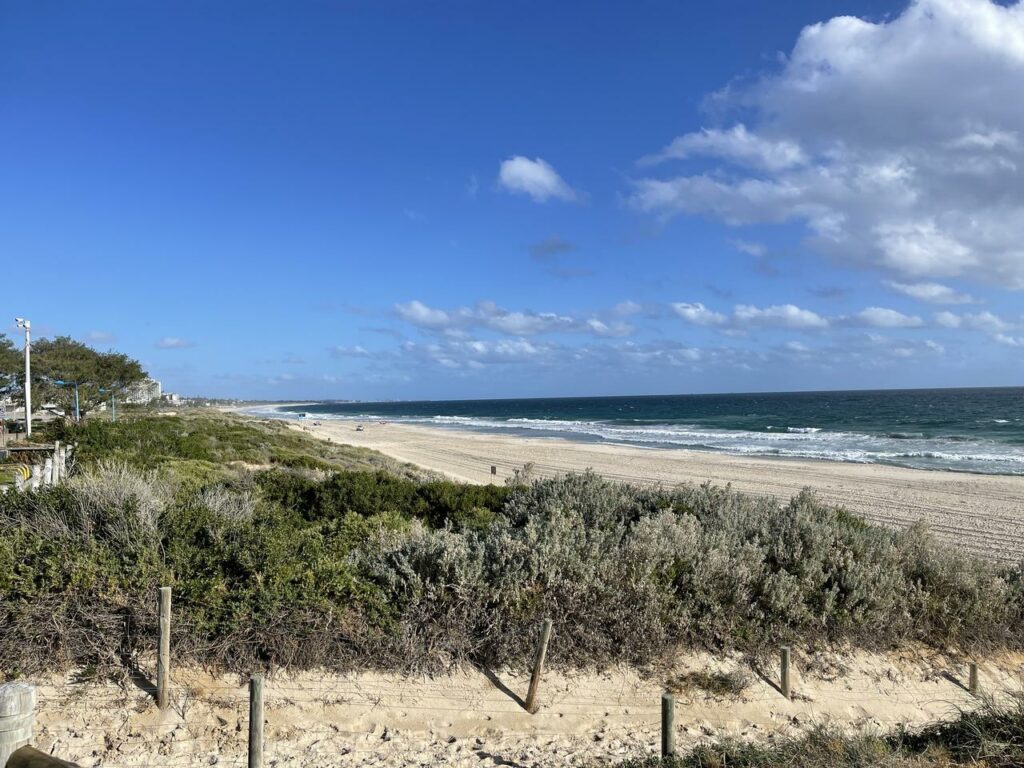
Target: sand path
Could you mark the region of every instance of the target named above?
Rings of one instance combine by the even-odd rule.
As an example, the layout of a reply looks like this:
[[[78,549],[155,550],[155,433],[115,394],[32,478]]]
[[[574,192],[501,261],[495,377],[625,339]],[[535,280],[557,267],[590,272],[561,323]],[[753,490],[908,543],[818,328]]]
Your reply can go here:
[[[867,726],[878,732],[955,717],[959,708],[971,708],[978,703],[963,687],[965,662],[919,649],[895,657],[862,653],[825,659],[794,658],[793,701],[785,700],[771,683],[778,671],[768,669],[765,679],[751,673],[742,659],[691,654],[681,658],[671,670],[642,676],[635,671],[614,669],[602,673],[546,674],[541,683],[539,712],[530,716],[515,698],[527,689],[527,676],[464,670],[439,678],[413,678],[370,673],[348,676],[313,673],[271,676],[266,683],[266,765],[311,768],[334,766],[594,766],[655,753],[659,743],[661,694],[684,671],[747,671],[749,685],[738,698],[717,698],[693,687],[676,693],[677,742],[680,749],[727,736],[762,741],[781,735],[796,735],[815,723],[831,722],[846,727]],[[35,746],[88,767],[131,768],[198,765],[245,766],[248,707],[246,688],[239,679],[216,677],[192,668],[173,671],[172,707],[160,713],[150,695],[132,686],[126,691],[110,683],[75,683],[72,676],[40,680]],[[985,659],[979,675],[983,691],[1002,700],[1021,689],[1020,669],[1024,658],[1016,655]]]
[[[603,443],[575,442],[559,439],[497,435],[409,425],[364,423],[364,431],[357,432],[352,422],[324,422],[317,426],[305,423],[292,425],[324,439],[375,449],[400,460],[442,473],[454,479],[472,483],[503,482],[516,469],[531,461],[538,475],[551,476],[589,468],[609,479],[670,485],[684,482],[730,484],[737,490],[787,499],[805,487],[811,487],[828,503],[840,504],[872,521],[901,528],[923,520],[939,538],[1004,562],[1024,558],[1024,477],[917,470],[877,465],[801,460],[750,458],[679,449],[652,449]],[[498,469],[495,477],[490,474],[491,465]]]

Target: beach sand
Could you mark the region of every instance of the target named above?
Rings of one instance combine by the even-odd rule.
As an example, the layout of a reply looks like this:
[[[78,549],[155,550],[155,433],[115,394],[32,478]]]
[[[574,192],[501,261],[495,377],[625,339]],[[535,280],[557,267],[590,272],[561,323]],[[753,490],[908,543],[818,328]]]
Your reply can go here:
[[[680,449],[652,449],[604,443],[573,442],[561,439],[499,435],[402,424],[364,422],[360,433],[350,421],[324,421],[319,424],[289,422],[297,429],[330,441],[375,449],[390,456],[442,474],[456,480],[473,483],[503,482],[527,462],[533,463],[535,474],[544,477],[590,469],[608,479],[669,486],[681,483],[731,484],[736,490],[787,500],[806,486],[811,488],[826,502],[842,506],[874,522],[901,529],[922,520],[939,539],[1000,561],[1016,561],[1024,557],[1024,477],[918,470],[880,465],[803,460],[752,458]],[[491,466],[498,468],[495,477],[490,474]]]
[[[345,676],[317,672],[271,676],[264,687],[266,764],[307,768],[339,766],[594,766],[654,754],[659,746],[661,693],[684,673],[690,671],[746,672],[749,685],[738,698],[716,698],[697,688],[675,690],[677,743],[680,750],[728,736],[762,742],[781,735],[796,736],[818,723],[887,732],[902,724],[913,726],[953,717],[979,702],[964,689],[966,661],[917,648],[894,656],[859,652],[843,656],[793,657],[793,700],[785,700],[775,687],[779,672],[770,661],[760,678],[743,658],[686,654],[672,668],[643,675],[628,669],[573,673],[549,672],[542,677],[537,714],[529,715],[518,700],[529,686],[527,675],[462,669],[437,679],[368,673]],[[75,674],[40,679],[35,746],[88,767],[125,768],[174,765],[245,766],[248,702],[245,681],[188,668],[173,669],[170,708],[158,711],[150,694],[130,684],[126,690],[108,682],[81,683]],[[984,659],[979,674],[982,691],[1002,702],[1021,689],[1019,654]]]

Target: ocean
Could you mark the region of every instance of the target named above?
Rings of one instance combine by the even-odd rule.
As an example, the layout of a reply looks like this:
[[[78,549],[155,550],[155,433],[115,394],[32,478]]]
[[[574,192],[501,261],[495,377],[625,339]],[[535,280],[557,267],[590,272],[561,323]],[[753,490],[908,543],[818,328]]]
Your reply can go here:
[[[989,388],[979,389],[896,390],[523,399],[376,402],[331,402],[293,407],[257,408],[250,412],[281,417],[376,421],[383,420],[465,430],[627,444],[652,448],[683,448],[748,456],[781,457],[895,465],[923,469],[938,469],[993,474],[1024,475],[1024,388]]]

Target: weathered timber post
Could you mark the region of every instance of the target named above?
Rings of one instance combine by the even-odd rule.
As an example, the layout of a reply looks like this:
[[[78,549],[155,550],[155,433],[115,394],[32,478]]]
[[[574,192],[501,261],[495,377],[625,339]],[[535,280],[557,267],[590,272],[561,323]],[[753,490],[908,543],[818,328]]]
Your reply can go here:
[[[969,680],[968,689],[971,694],[975,696],[979,696],[979,688],[980,690],[978,671],[978,664],[973,661],[969,663]]]
[[[171,587],[161,587],[159,593],[159,640],[157,666],[157,701],[159,709],[166,709],[169,703],[170,651],[171,594]]]
[[[30,486],[31,490],[38,490],[42,482],[43,476],[43,469],[41,465],[33,464],[31,468]]]
[[[496,476],[497,472],[497,468],[495,465],[491,465],[490,470],[491,477],[492,476]]]
[[[53,470],[51,482],[52,485],[56,485],[62,480],[62,463],[61,459],[62,453],[62,447],[60,441],[58,440],[54,442],[53,463]]]
[[[526,710],[532,714],[536,711],[536,699],[552,628],[552,619],[544,619],[541,635],[537,646],[532,674],[525,704]]]
[[[781,650],[781,663],[780,686],[780,690],[783,696],[787,699],[791,699],[790,669],[791,653],[791,648],[788,646],[783,646]]]
[[[44,461],[43,470],[43,483],[44,487],[54,485],[54,461],[53,457],[46,457]]]
[[[249,729],[248,762],[248,768],[263,768],[264,734],[264,715],[263,676],[258,674],[251,677],[250,684]]]
[[[31,741],[36,702],[36,686],[24,683],[7,683],[0,685],[0,766],[4,766],[14,752]]]
[[[661,754],[662,758],[675,757],[675,728],[674,724],[675,716],[675,705],[674,696],[667,692],[662,695],[661,704]]]

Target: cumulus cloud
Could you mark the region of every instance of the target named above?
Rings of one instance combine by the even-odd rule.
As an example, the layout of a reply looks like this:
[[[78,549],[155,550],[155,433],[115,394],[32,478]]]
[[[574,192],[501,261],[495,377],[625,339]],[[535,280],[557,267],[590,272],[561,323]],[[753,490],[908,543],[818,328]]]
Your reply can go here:
[[[914,328],[921,327],[924,323],[920,317],[907,315],[893,309],[878,307],[868,307],[850,318],[851,322],[872,327],[885,328]]]
[[[450,336],[465,333],[467,329],[482,328],[510,336],[532,336],[545,333],[564,332],[580,332],[603,337],[618,337],[630,335],[634,329],[627,323],[616,320],[605,321],[597,317],[579,317],[550,312],[517,311],[507,310],[490,301],[478,302],[474,307],[463,307],[450,311],[432,308],[415,300],[407,303],[396,305],[395,309],[399,317],[423,329],[446,333]]]
[[[1014,329],[1018,326],[988,311],[973,313],[956,314],[948,311],[935,313],[934,319],[936,324],[942,327],[951,329],[964,328],[989,334],[998,340],[998,336]]]
[[[168,336],[162,338],[157,341],[155,346],[160,349],[184,349],[194,346],[193,342],[177,337],[172,337]]]
[[[1024,290],[1024,150],[1024,100],[1019,97],[1024,77],[1024,3],[1000,4],[987,0],[914,0],[901,15],[876,23],[846,16],[805,27],[780,69],[745,87],[731,87],[714,96],[724,115],[734,108],[744,108],[745,123],[683,134],[651,160],[690,158],[707,166],[682,175],[665,175],[666,169],[636,181],[630,201],[637,208],[666,216],[682,213],[713,215],[732,225],[795,222],[805,225],[810,244],[824,255],[925,281],[959,276]]]
[[[709,309],[703,304],[699,303],[673,303],[671,306],[676,315],[688,322],[696,325],[711,326],[720,326],[728,323],[728,318],[724,315],[720,313]]]
[[[500,164],[498,181],[500,185],[511,192],[529,195],[536,202],[542,203],[553,198],[571,202],[577,198],[577,194],[547,162],[540,158],[530,159],[523,156],[513,156]]]
[[[946,285],[935,283],[903,283],[892,281],[885,281],[885,285],[895,291],[918,300],[936,304],[965,304],[976,303],[976,299],[968,294],[959,292]]]
[[[678,137],[659,153],[641,160],[640,165],[652,165],[672,159],[684,159],[696,155],[717,157],[744,165],[775,171],[782,170],[805,162],[804,152],[799,145],[787,139],[771,140],[748,131],[745,125],[739,124],[727,130],[705,129]]]
[[[760,308],[750,305],[736,305],[734,312],[734,319],[740,324],[794,329],[798,330],[821,329],[828,327],[829,321],[825,318],[812,311],[800,308],[792,304],[786,304]]]

